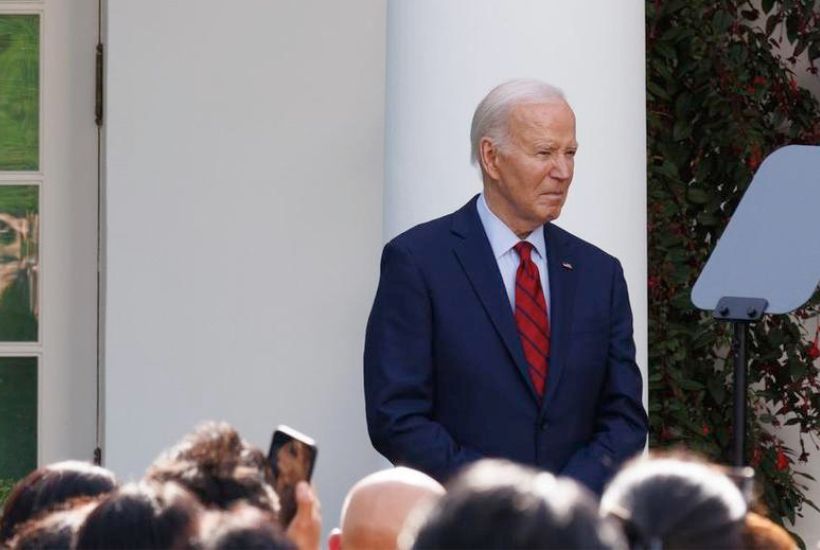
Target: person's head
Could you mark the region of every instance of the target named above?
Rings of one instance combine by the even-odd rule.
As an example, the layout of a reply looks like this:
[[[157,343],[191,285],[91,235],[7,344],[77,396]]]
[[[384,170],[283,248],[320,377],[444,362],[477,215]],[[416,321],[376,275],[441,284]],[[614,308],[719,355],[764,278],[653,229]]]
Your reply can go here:
[[[9,541],[9,547],[15,550],[38,550],[46,548],[73,548],[75,544],[75,537],[78,530],[87,516],[96,506],[100,497],[81,497],[71,500],[64,504],[59,510],[45,513],[18,526],[15,536]]]
[[[741,546],[741,534],[747,505],[741,492],[725,474],[709,464],[671,457],[639,459],[630,463],[616,475],[603,494],[600,507],[601,514],[619,520],[632,548],[645,548],[662,547],[666,549],[703,548],[735,548]]]
[[[521,79],[504,82],[490,91],[477,107],[472,120],[471,135],[472,162],[479,165],[483,177],[485,197],[490,208],[505,224],[521,237],[560,215],[574,174],[574,157],[578,147],[575,134],[575,115],[560,90],[539,80]]]
[[[753,512],[749,512],[745,517],[743,531],[743,548],[750,550],[795,550],[798,548],[796,543],[784,528],[776,524],[765,517]]]
[[[329,550],[351,550],[369,548],[392,549],[397,547],[397,539],[410,512],[420,505],[431,503],[444,494],[444,489],[438,482],[421,472],[404,467],[397,467],[368,475],[353,486],[348,493],[342,508],[340,530],[334,530],[328,542]]]
[[[0,543],[10,538],[18,525],[75,497],[100,495],[114,490],[117,484],[115,477],[109,470],[85,462],[75,461],[65,461],[42,467],[32,472],[16,485],[7,499],[0,517]]]
[[[258,508],[240,502],[227,511],[214,511],[208,514],[202,524],[200,532],[200,539],[201,547],[206,550],[296,550],[297,546],[285,536],[275,516]]]
[[[609,549],[622,547],[622,542],[613,526],[601,519],[593,496],[575,481],[501,460],[482,460],[466,469],[447,486],[447,492],[417,525],[410,524],[402,535],[401,545],[419,549],[466,549],[470,548],[507,549],[573,549]]]
[[[262,451],[243,440],[232,426],[225,423],[208,422],[202,425],[157,459],[147,471],[147,479],[162,482],[172,481],[180,484],[196,495],[203,504],[227,510],[233,503],[241,500],[275,514],[279,513],[279,500],[273,488],[274,479],[268,461]]]
[[[87,549],[172,548],[177,549],[193,548],[197,542],[200,505],[190,493],[175,483],[158,484],[152,483],[131,483],[106,496],[88,515],[77,533],[76,548]]]

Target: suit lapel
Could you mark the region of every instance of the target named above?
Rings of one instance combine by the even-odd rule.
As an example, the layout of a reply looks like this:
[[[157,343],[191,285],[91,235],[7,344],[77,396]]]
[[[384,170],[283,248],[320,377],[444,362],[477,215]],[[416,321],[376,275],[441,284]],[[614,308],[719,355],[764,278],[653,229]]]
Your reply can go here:
[[[476,197],[454,214],[452,232],[459,237],[453,249],[456,256],[488,315],[493,325],[511,356],[516,367],[525,381],[533,399],[538,400],[528,373],[528,365],[525,360],[513,314],[493,252],[482,226],[476,207]]]
[[[551,335],[550,344],[550,359],[546,393],[542,406],[542,414],[546,411],[550,403],[554,398],[563,372],[569,367],[566,363],[574,306],[577,275],[574,271],[582,266],[575,265],[571,249],[562,238],[562,232],[550,223],[544,227],[547,255],[550,292],[550,310],[549,314]]]

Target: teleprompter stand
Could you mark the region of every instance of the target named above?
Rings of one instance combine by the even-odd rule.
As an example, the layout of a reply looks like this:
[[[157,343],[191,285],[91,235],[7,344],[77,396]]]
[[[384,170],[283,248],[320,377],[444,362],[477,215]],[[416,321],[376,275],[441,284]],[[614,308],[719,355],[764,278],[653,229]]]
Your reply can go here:
[[[719,300],[713,315],[716,320],[732,323],[733,329],[732,350],[734,359],[733,396],[733,465],[737,467],[746,466],[745,446],[747,391],[747,332],[749,324],[761,319],[768,305],[767,300],[758,298],[724,297]]]
[[[769,155],[761,165],[693,288],[691,301],[700,309],[712,311],[716,320],[730,322],[733,326],[734,381],[733,462],[738,467],[746,465],[745,446],[747,394],[746,372],[748,367],[746,338],[749,325],[761,319],[764,314],[784,314],[799,308],[811,298],[820,280],[820,245],[816,240],[816,222],[820,201],[820,146],[786,146]]]

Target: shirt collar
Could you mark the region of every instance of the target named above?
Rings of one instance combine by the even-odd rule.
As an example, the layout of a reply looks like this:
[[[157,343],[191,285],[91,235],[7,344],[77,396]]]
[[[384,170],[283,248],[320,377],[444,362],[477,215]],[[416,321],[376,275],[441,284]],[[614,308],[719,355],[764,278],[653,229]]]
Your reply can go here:
[[[478,197],[477,206],[478,213],[496,259],[497,260],[502,256],[510,251],[521,239],[500,219],[490,210],[487,204],[483,192]],[[542,258],[546,257],[546,248],[543,229],[542,227],[531,232],[525,240],[533,245],[537,254]]]

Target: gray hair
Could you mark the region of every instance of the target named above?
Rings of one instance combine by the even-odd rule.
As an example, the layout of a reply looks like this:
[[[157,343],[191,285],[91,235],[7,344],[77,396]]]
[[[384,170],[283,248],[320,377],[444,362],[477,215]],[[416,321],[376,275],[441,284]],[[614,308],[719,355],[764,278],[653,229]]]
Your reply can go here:
[[[525,103],[538,103],[559,100],[566,101],[563,91],[556,87],[541,81],[533,79],[515,79],[504,82],[492,89],[477,106],[473,116],[470,135],[471,141],[471,162],[480,167],[479,158],[480,154],[479,147],[481,139],[487,136],[500,147],[506,146],[508,139],[508,120],[510,111],[517,105]]]

